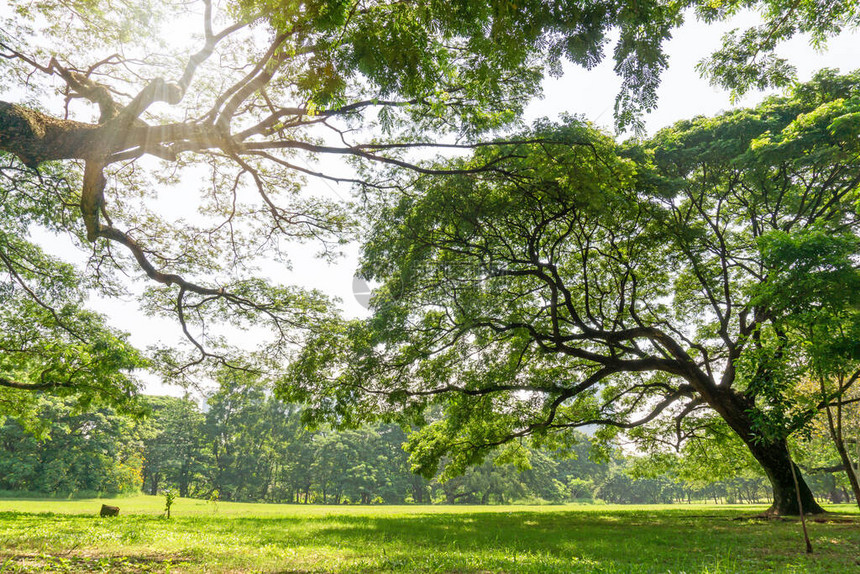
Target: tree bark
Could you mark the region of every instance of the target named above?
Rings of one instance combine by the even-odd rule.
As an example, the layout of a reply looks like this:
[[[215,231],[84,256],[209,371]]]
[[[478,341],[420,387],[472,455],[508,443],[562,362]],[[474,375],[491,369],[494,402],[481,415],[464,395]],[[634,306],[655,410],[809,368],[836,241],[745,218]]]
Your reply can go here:
[[[18,156],[25,165],[32,168],[45,161],[65,159],[86,159],[100,145],[103,138],[99,136],[100,126],[73,121],[55,118],[34,110],[11,103],[0,101],[0,151],[6,151]]]

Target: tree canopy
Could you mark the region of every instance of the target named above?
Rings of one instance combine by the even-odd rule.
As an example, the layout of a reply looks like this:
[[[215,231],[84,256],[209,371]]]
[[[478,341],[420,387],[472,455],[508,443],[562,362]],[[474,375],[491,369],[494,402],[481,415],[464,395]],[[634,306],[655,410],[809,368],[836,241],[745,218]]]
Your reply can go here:
[[[101,374],[91,374],[106,397],[131,388],[118,373],[140,364],[123,339],[79,307],[73,320],[89,324],[72,328],[62,309],[80,306],[80,296],[65,288],[49,299],[40,295],[73,272],[54,273],[55,264],[19,242],[27,233],[44,229],[64,234],[90,257],[80,287],[114,297],[133,275],[149,281],[143,304],[149,313],[174,317],[186,339],[186,346],[161,349],[154,363],[175,379],[210,363],[265,370],[283,362],[306,328],[324,315],[325,297],[284,286],[258,267],[262,259],[288,260],[296,241],[312,241],[328,254],[348,235],[353,223],[342,202],[306,192],[304,177],[385,189],[389,182],[369,177],[356,179],[315,160],[342,157],[425,172],[429,169],[410,162],[407,150],[422,147],[478,145],[499,136],[538,91],[544,73],[559,74],[564,60],[590,68],[601,60],[618,32],[611,54],[623,83],[615,108],[619,126],[631,126],[656,103],[655,91],[667,62],[662,45],[686,16],[717,22],[745,9],[761,9],[763,27],[727,45],[710,73],[737,88],[784,83],[791,77],[787,64],[768,56],[777,42],[807,31],[817,43],[857,21],[855,3],[822,6],[779,0],[710,3],[649,1],[643,2],[437,2],[232,0],[215,7],[212,2],[42,1],[11,4],[0,22],[0,69],[7,81],[0,106],[0,143],[4,226],[13,226],[2,241],[5,285],[17,284],[15,312],[43,330],[25,335],[44,349],[80,348],[100,355]],[[58,388],[80,386],[53,367],[26,364],[3,347],[1,386]],[[266,336],[255,354],[232,349],[236,329],[253,329]],[[763,59],[774,72],[755,75]],[[472,164],[469,170],[485,170],[492,166]]]
[[[430,474],[444,455],[469,465],[496,446],[528,435],[550,443],[566,429],[598,425],[676,444],[705,434],[716,425],[727,425],[747,446],[773,482],[776,512],[797,511],[786,437],[806,425],[819,407],[794,391],[804,366],[789,355],[797,334],[784,328],[784,318],[798,306],[821,307],[829,292],[806,289],[812,282],[831,284],[834,298],[856,299],[856,290],[843,288],[857,282],[860,106],[860,75],[823,72],[785,97],[772,97],[757,107],[678,123],[649,139],[620,145],[574,117],[561,125],[542,122],[520,137],[539,142],[480,149],[457,165],[463,170],[500,160],[493,171],[419,180],[408,195],[379,197],[371,217],[374,224],[363,251],[363,274],[381,283],[372,300],[373,318],[336,325],[307,345],[284,386],[285,396],[308,402],[319,417],[340,420],[378,412],[403,413],[428,424],[411,439],[412,461]],[[777,254],[788,245],[804,245],[807,256],[786,260]],[[429,404],[444,409],[444,417],[422,417]],[[804,508],[818,508],[803,483]]]

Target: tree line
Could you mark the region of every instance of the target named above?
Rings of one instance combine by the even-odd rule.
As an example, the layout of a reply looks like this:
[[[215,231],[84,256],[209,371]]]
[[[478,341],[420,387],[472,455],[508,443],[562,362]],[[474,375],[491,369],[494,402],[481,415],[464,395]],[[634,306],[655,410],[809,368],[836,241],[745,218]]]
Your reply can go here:
[[[477,504],[595,502],[628,504],[711,502],[716,503],[760,503],[770,501],[769,483],[751,460],[740,466],[721,466],[718,461],[704,461],[691,452],[674,455],[627,456],[615,445],[602,449],[597,440],[578,432],[568,452],[552,452],[523,445],[500,450],[459,474],[428,479],[412,472],[409,456],[402,446],[408,441],[407,431],[396,425],[381,423],[352,430],[304,429],[301,408],[280,402],[257,383],[223,381],[220,389],[208,396],[203,407],[189,397],[143,396],[147,417],[124,415],[109,407],[81,412],[72,400],[43,396],[39,402],[39,426],[26,428],[10,417],[0,425],[0,492],[13,496],[110,496],[143,493],[157,496],[171,491],[180,496],[213,500],[311,504]],[[817,496],[836,502],[849,501],[850,488],[842,473],[821,472],[810,475],[810,484]],[[835,451],[819,438],[802,446],[805,471],[839,461]]]

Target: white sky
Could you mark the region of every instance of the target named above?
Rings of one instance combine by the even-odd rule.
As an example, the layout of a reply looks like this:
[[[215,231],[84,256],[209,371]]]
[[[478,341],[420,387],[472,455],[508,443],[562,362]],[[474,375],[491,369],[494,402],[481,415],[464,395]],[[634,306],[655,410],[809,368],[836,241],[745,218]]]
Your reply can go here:
[[[733,27],[746,25],[752,20],[748,16],[727,24],[706,26],[692,21],[677,31],[666,47],[670,57],[669,68],[664,74],[658,109],[646,118],[646,129],[651,133],[678,120],[699,115],[711,115],[732,108],[728,92],[711,87],[695,71],[695,64],[718,47],[722,34]],[[526,118],[529,122],[539,117],[555,119],[563,112],[580,114],[611,132],[614,101],[620,82],[612,70],[613,63],[610,57],[600,66],[590,71],[568,65],[562,78],[545,80],[544,86],[545,98],[535,102],[527,111]],[[351,316],[361,316],[365,311],[353,295],[353,276],[358,258],[358,246],[351,245],[337,264],[331,265],[314,258],[315,247],[311,245],[296,249],[292,270],[274,270],[271,274],[284,283],[319,289],[342,300],[345,313]],[[860,35],[856,31],[832,40],[825,52],[817,53],[802,39],[796,39],[778,51],[797,67],[800,81],[808,80],[815,71],[823,67],[840,68],[844,73],[860,66]],[[141,349],[164,338],[171,341],[180,334],[179,327],[175,322],[147,318],[137,310],[134,301],[100,300],[92,300],[93,307],[109,316],[116,327],[131,331],[131,341]],[[182,390],[175,387],[166,387],[150,376],[147,380],[147,392],[163,394],[182,394]],[[734,104],[741,107],[753,105],[765,96],[760,93],[751,93]],[[346,199],[351,195],[348,186],[335,187],[331,184],[331,192]]]

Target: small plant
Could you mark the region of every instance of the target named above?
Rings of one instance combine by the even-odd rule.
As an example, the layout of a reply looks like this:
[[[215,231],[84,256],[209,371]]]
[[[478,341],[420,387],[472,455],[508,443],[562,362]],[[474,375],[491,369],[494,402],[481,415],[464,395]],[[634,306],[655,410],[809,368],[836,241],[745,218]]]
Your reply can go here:
[[[177,492],[172,488],[171,488],[164,491],[165,501],[165,506],[166,518],[170,520],[171,514],[171,508],[177,496]]]
[[[220,492],[218,489],[214,489],[210,494],[207,500],[207,503],[211,504],[213,509],[213,513],[217,513],[218,507],[218,503],[220,499]]]

